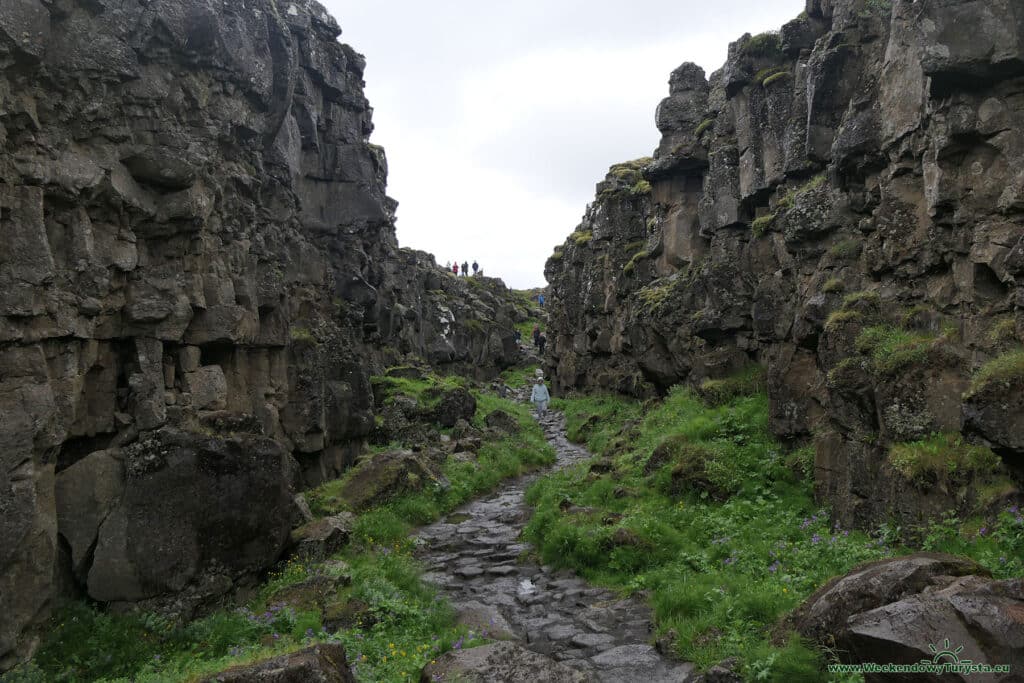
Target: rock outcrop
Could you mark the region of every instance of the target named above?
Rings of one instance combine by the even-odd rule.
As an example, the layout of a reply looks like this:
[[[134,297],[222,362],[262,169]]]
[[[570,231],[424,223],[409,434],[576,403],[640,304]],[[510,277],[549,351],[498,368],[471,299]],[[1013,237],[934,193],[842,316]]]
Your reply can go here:
[[[908,530],[944,510],[988,511],[1018,495],[1024,469],[1020,394],[1024,373],[1024,243],[1024,11],[1018,2],[960,0],[808,0],[806,12],[775,33],[744,37],[730,46],[727,64],[708,78],[692,63],[672,72],[669,95],[656,110],[662,140],[653,157],[613,166],[578,229],[549,259],[551,349],[547,360],[556,390],[583,386],[651,396],[681,381],[696,385],[745,371],[756,362],[767,369],[771,430],[788,442],[815,440],[817,491],[834,506],[839,523],[869,528],[894,517]]]
[[[1017,680],[1015,673],[1024,663],[1024,580],[993,581],[981,567],[964,558],[924,553],[866,564],[830,582],[812,596],[786,621],[805,637],[839,653],[845,663],[877,662],[907,665],[923,663],[940,664],[970,663],[1007,668],[1002,673],[932,672],[935,680],[968,681],[982,675],[991,680]],[[894,680],[891,674],[867,674],[866,681]]]
[[[331,643],[317,646],[247,666],[234,667],[204,680],[204,683],[354,683],[355,679],[349,668],[344,648],[341,644]]]
[[[428,254],[396,247],[393,201],[384,194],[387,166],[383,150],[369,142],[372,111],[363,94],[364,58],[337,40],[341,28],[315,0],[256,0],[242,4],[215,0],[13,0],[0,7],[0,229],[5,245],[0,251],[0,671],[29,653],[35,644],[27,629],[47,615],[62,576],[73,575],[97,601],[127,601],[198,590],[198,595],[227,591],[240,574],[264,569],[276,560],[286,539],[292,483],[335,475],[349,464],[373,425],[370,373],[407,356],[487,376],[516,359],[512,324],[519,313],[499,280],[457,278],[440,270]]]

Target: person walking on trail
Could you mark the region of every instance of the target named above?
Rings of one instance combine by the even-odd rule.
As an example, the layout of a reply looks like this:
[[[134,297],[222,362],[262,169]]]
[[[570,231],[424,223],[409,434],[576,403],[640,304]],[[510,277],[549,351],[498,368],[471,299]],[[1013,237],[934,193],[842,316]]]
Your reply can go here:
[[[537,378],[533,386],[531,397],[531,401],[534,405],[537,412],[538,416],[545,416],[550,398],[549,391],[544,383],[543,379]]]
[[[479,269],[479,265],[477,261],[475,259],[471,266],[475,276],[477,274]]]
[[[469,272],[469,266],[468,262],[463,262],[462,267],[462,275],[464,276],[468,276]]]
[[[539,343],[540,329],[539,325],[535,324],[532,332],[532,336],[534,347],[538,347]]]
[[[517,346],[521,346],[521,331],[517,329],[514,332],[514,339]]]
[[[545,298],[543,294],[538,295],[538,302],[540,307],[543,307],[545,302]]]
[[[547,340],[545,333],[541,332],[538,338],[538,344],[539,354],[543,355]]]
[[[459,266],[457,262],[451,266],[452,273],[453,272],[457,277],[459,273]]]

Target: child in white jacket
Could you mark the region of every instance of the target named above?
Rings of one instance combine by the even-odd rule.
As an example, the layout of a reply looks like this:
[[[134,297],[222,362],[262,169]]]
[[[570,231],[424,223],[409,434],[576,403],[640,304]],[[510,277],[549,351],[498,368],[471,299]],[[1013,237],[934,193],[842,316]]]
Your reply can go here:
[[[531,401],[535,406],[538,416],[545,416],[548,404],[550,396],[548,389],[541,378],[536,379],[532,390]]]

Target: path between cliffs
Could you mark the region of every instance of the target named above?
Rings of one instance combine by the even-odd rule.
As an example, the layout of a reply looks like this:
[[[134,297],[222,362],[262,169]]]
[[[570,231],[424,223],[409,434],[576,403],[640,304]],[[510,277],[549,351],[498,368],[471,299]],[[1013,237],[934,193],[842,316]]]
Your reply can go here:
[[[611,683],[682,683],[693,673],[693,666],[664,658],[649,642],[651,635],[651,614],[649,608],[635,599],[623,599],[608,590],[594,587],[571,572],[529,563],[517,563],[517,559],[531,546],[518,538],[530,513],[524,501],[525,489],[543,473],[534,473],[510,482],[492,496],[468,504],[415,534],[423,542],[417,555],[429,570],[423,579],[439,587],[469,622],[484,626],[492,638],[514,637],[526,647],[577,668],[593,680]],[[566,440],[564,416],[551,412],[540,421],[547,438],[557,452],[556,470],[593,457],[590,453]]]

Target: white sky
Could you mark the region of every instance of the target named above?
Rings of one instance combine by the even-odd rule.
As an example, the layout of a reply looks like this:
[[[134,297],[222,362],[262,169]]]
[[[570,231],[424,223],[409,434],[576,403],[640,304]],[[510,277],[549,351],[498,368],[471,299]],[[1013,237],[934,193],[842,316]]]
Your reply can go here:
[[[389,195],[399,200],[397,231],[401,245],[433,252],[441,266],[448,260],[478,260],[485,273],[519,289],[543,285],[544,260],[578,224],[595,188],[611,164],[650,154],[659,142],[653,111],[667,93],[669,72],[685,61],[697,62],[709,75],[724,63],[728,44],[744,33],[777,29],[804,9],[804,0],[522,0],[511,2],[456,0],[415,1],[321,0],[340,22],[344,41],[367,57],[366,93],[374,109],[374,142],[385,147],[389,163]]]

